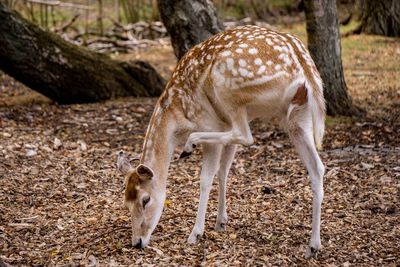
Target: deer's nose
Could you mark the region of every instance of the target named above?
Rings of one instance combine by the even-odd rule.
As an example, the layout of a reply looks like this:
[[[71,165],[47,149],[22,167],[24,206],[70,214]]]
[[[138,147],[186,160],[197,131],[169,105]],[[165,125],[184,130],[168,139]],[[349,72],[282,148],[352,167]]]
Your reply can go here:
[[[133,245],[133,246],[138,249],[144,248],[143,247],[143,245],[141,237],[135,245]]]

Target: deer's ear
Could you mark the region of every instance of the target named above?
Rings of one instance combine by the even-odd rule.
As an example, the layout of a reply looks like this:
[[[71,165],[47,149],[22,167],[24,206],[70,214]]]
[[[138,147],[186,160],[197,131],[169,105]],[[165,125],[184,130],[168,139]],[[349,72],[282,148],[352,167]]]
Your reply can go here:
[[[140,164],[136,169],[137,174],[142,178],[151,180],[153,176],[154,175],[152,170],[148,167],[142,164]]]
[[[125,175],[133,170],[133,168],[129,160],[127,154],[122,151],[121,150],[118,154],[117,163],[117,167],[119,171]]]

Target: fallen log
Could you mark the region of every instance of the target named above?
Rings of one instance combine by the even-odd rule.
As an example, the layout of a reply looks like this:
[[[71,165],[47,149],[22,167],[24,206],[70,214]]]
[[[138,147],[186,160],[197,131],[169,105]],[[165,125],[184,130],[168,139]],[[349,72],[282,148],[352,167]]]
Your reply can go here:
[[[16,12],[10,9],[0,0],[0,69],[32,89],[59,103],[75,103],[94,102],[112,98],[127,96],[157,96],[163,91],[164,81],[148,63],[139,62],[127,64],[112,60],[108,56],[96,53],[69,43],[54,33],[45,31],[22,17]]]

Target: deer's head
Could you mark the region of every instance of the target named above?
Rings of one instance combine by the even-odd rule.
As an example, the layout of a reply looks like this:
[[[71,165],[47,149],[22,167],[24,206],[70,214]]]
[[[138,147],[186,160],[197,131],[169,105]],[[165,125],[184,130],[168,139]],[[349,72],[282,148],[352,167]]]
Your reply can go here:
[[[129,210],[131,216],[132,228],[132,245],[137,248],[143,248],[149,243],[150,237],[156,226],[161,216],[163,208],[163,204],[165,199],[165,193],[159,192],[158,191],[155,184],[153,171],[149,167],[142,164],[138,165],[135,169],[131,164],[126,155],[120,151],[117,162],[118,168],[125,176],[125,185],[124,204]]]

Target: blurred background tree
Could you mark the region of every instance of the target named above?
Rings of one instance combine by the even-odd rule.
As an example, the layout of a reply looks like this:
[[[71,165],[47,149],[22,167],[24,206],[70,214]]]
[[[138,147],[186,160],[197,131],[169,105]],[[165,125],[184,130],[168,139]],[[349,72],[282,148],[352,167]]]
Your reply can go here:
[[[394,37],[400,37],[400,0],[360,0],[360,7],[362,14],[361,31],[368,34],[374,34],[387,36]]]
[[[327,101],[327,113],[331,115],[358,115],[358,109],[353,106],[352,101],[347,92],[347,88],[344,76],[341,57],[341,47],[337,9],[336,4],[336,0],[305,0],[305,6],[306,24],[308,40],[308,47],[320,73],[324,83],[324,94]]]
[[[176,56],[179,59],[192,47],[202,41],[223,30],[223,25],[212,2],[205,0],[158,0],[158,6],[162,20],[167,29],[170,36],[173,49]]]

